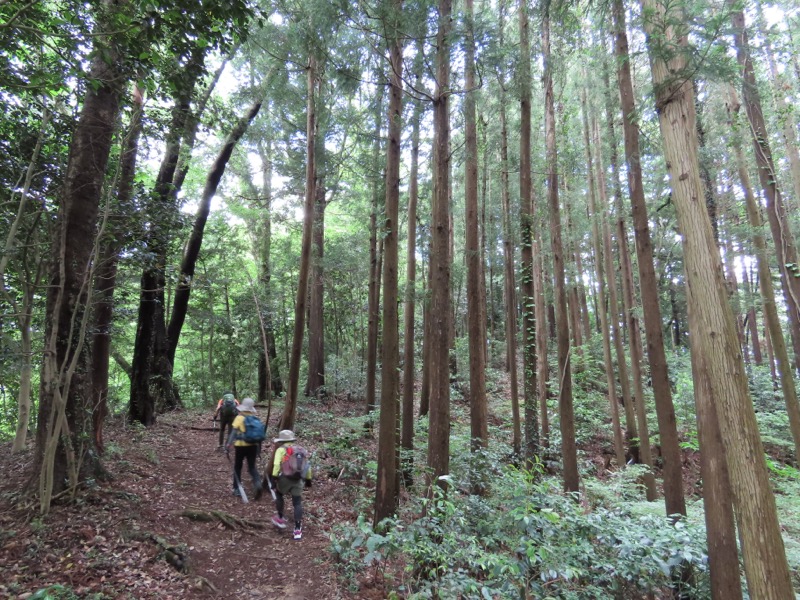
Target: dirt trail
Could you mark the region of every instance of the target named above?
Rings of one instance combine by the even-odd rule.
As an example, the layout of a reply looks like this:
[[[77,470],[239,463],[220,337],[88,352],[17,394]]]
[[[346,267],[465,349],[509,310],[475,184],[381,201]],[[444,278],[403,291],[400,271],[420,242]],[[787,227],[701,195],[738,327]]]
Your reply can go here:
[[[269,523],[275,506],[268,492],[255,502],[246,469],[242,480],[251,502],[245,504],[231,493],[232,465],[223,453],[216,452],[217,432],[190,429],[209,426],[208,414],[181,413],[163,417],[155,427],[147,430],[108,425],[106,434],[111,450],[104,461],[114,479],[87,492],[81,503],[56,506],[47,518],[38,523],[32,505],[23,506],[23,500],[15,494],[21,481],[20,475],[0,480],[0,570],[10,575],[0,582],[0,597],[20,598],[48,584],[68,585],[81,596],[99,592],[114,598],[253,598],[293,600],[350,598],[337,581],[327,554],[329,523],[324,516],[338,514],[333,506],[342,483],[318,478],[311,489],[304,492],[303,539],[293,541],[290,527],[280,532]],[[264,528],[227,528],[222,522],[200,522],[181,515],[187,509],[225,512]],[[188,573],[181,574],[166,562],[155,538],[188,549]],[[11,465],[21,457],[11,457],[10,444],[0,447],[0,467],[5,474],[23,472]],[[287,498],[287,520],[291,523],[291,500]],[[22,461],[31,460],[30,453],[22,455]]]

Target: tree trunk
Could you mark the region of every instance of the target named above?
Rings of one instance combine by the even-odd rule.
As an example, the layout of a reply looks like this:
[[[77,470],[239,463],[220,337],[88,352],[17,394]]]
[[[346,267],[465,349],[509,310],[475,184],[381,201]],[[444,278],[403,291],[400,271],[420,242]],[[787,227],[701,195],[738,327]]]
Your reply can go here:
[[[742,70],[742,94],[750,126],[759,177],[766,202],[768,220],[776,250],[794,355],[795,368],[800,370],[800,269],[796,244],[792,234],[787,212],[777,180],[777,172],[774,165],[752,61],[745,23],[744,12],[739,8],[734,8],[733,3],[729,1],[733,29],[736,43],[737,59]]]
[[[589,192],[590,216],[592,223],[592,239],[594,251],[594,259],[597,281],[598,309],[601,328],[606,376],[607,392],[612,420],[612,427],[617,465],[619,469],[625,468],[626,462],[620,421],[611,351],[611,334],[607,311],[604,257],[600,231],[599,221],[602,215],[598,210],[596,196],[593,159],[590,141],[587,94],[585,86],[581,91],[582,116],[584,141],[587,165],[587,172]],[[615,320],[617,316],[612,312],[612,316]],[[584,78],[588,75],[584,69]]]
[[[519,457],[521,450],[521,426],[519,402],[517,368],[517,319],[516,287],[514,265],[514,242],[512,235],[509,186],[508,135],[505,105],[506,98],[504,77],[501,71],[499,75],[500,95],[499,107],[501,131],[501,140],[500,153],[501,203],[503,230],[504,272],[504,295],[506,299],[505,308],[507,369],[509,373],[513,429],[512,445],[515,455]],[[505,1],[500,3],[499,33],[501,46],[504,34]]]
[[[682,464],[664,347],[658,293],[642,179],[639,145],[639,136],[630,68],[624,8],[621,0],[614,0],[613,9],[615,32],[615,51],[618,61],[618,81],[623,117],[623,126],[629,190],[631,199],[639,275],[639,286],[641,291],[649,362],[661,443],[666,511],[668,515],[686,514],[682,477]],[[644,398],[637,388],[638,413],[644,414]],[[640,438],[646,433],[645,423],[639,420]],[[633,376],[635,383],[638,377],[634,371]],[[644,437],[641,450],[645,450]]]
[[[167,358],[173,366],[179,338],[187,312],[196,265],[202,244],[205,225],[210,211],[211,201],[215,195],[234,149],[260,110],[263,101],[258,100],[249,109],[246,115],[240,119],[227,138],[208,173],[195,218],[192,231],[184,250],[172,311],[167,329],[168,349]]]
[[[687,279],[687,298],[694,323],[693,336],[707,366],[709,394],[717,403],[720,428],[730,474],[750,597],[784,599],[793,596],[792,586],[764,456],[735,328],[735,322],[727,297],[721,265],[707,212],[698,200],[704,196],[698,163],[695,113],[691,80],[684,75],[688,72],[687,36],[672,25],[687,23],[680,8],[670,10],[652,0],[643,0],[642,12],[649,15],[646,27],[657,110],[672,190],[672,197],[681,230]],[[668,61],[664,59],[666,46],[670,48]]]
[[[405,484],[409,487],[412,483],[414,436],[415,343],[416,263],[417,214],[419,171],[420,134],[423,106],[422,102],[417,100],[413,104],[411,147],[408,201],[408,220],[404,322],[403,379],[401,444],[404,460],[402,470]],[[420,89],[422,78],[423,57],[422,40],[417,42],[415,58],[415,89]]]
[[[464,99],[465,139],[465,179],[466,242],[465,246],[467,277],[467,309],[469,354],[471,446],[474,451],[488,446],[488,411],[485,374],[486,364],[486,307],[483,268],[481,257],[478,204],[478,154],[476,110],[475,52],[473,0],[465,0],[466,37],[465,42],[465,83],[467,94]],[[477,479],[473,483],[473,492],[480,493],[485,489]]]
[[[308,344],[308,378],[306,386],[306,396],[325,395],[324,293],[324,220],[326,205],[326,190],[324,186],[324,176],[316,175],[316,196],[314,206],[314,219],[312,239],[312,258],[309,303]],[[320,172],[324,153],[324,145],[318,139],[317,150],[317,171]]]
[[[579,482],[572,390],[571,358],[570,354],[564,261],[558,187],[556,130],[550,49],[550,16],[549,3],[545,5],[542,17],[542,51],[544,66],[543,82],[545,94],[545,131],[547,162],[547,175],[548,203],[550,211],[550,231],[554,270],[557,332],[559,398],[559,410],[562,445],[564,490],[568,492],[579,492]]]
[[[92,419],[95,447],[99,454],[104,453],[103,424],[108,413],[107,402],[109,369],[111,342],[111,330],[113,319],[113,299],[115,288],[118,262],[124,236],[125,223],[120,223],[118,219],[107,217],[106,226],[110,228],[108,239],[104,242],[100,260],[95,272],[94,287],[98,296],[94,306],[93,338],[91,348]],[[138,86],[133,93],[134,109],[129,129],[124,139],[117,188],[116,201],[120,212],[132,209],[131,204],[138,151],[138,144],[142,128],[142,110],[143,98]]]
[[[382,349],[381,403],[374,526],[394,515],[399,503],[398,438],[399,363],[398,270],[400,173],[402,118],[402,95],[403,43],[397,25],[402,13],[402,0],[392,0],[389,26],[391,71],[389,75],[388,137],[386,162],[383,281],[384,289]]]
[[[747,215],[752,232],[752,241],[755,249],[764,317],[771,337],[776,369],[780,382],[795,448],[795,458],[800,457],[800,411],[792,368],[785,343],[773,288],[766,243],[760,232],[763,225],[759,208],[752,190],[740,141],[740,130],[738,126],[738,113],[740,106],[735,91],[731,88],[730,93],[729,111],[732,128],[731,140],[736,156],[737,166],[745,199]]]
[[[272,273],[271,262],[272,220],[271,216],[272,206],[272,145],[271,138],[258,142],[258,148],[262,166],[262,187],[261,196],[264,202],[259,211],[260,219],[260,224],[257,228],[258,233],[256,247],[256,252],[259,262],[259,281],[265,298],[263,319],[265,324],[268,350],[268,356],[261,356],[259,362],[266,376],[268,361],[271,380],[267,387],[267,382],[259,382],[259,404],[266,401],[266,388],[270,387],[273,395],[280,395],[284,391],[277,360],[277,351],[274,332],[273,313],[271,309],[271,281]]]
[[[602,76],[604,88],[606,121],[609,136],[610,158],[616,219],[616,241],[623,297],[623,327],[627,326],[631,332],[635,329],[635,336],[631,335],[630,349],[631,357],[631,371],[635,369],[641,384],[642,349],[638,318],[634,310],[635,302],[632,266],[629,253],[627,228],[619,172],[617,147],[618,139],[615,129],[608,61],[604,61]],[[609,279],[609,310],[626,423],[626,439],[631,458],[635,464],[643,464],[642,441],[647,442],[648,467],[653,468],[649,450],[649,436],[645,426],[644,438],[640,439],[634,400],[631,394],[629,374],[623,344],[623,334],[620,330],[618,291],[614,268],[611,233],[608,218],[603,218],[603,233],[606,268]],[[599,125],[594,122],[595,144],[598,154],[597,175],[601,206],[609,207],[605,182],[605,171],[601,160],[600,143],[601,139]],[[644,479],[648,501],[653,501],[656,495],[654,475],[650,471]],[[646,415],[640,410],[642,420],[646,423]]]
[[[306,148],[307,154],[303,230],[296,299],[294,327],[289,367],[289,377],[283,412],[277,429],[293,429],[295,420],[301,355],[303,343],[311,253],[313,218],[314,214],[316,166],[315,162],[316,104],[315,94],[317,78],[317,59],[310,54],[307,69],[307,141]]]
[[[523,389],[524,405],[525,439],[524,458],[529,464],[533,463],[540,452],[540,441],[539,436],[536,373],[535,300],[533,282],[533,241],[534,219],[531,162],[531,76],[529,30],[529,0],[519,0],[520,51],[519,76],[520,102],[520,229],[521,240],[520,287],[522,314]]]
[[[87,85],[81,113],[75,128],[66,169],[53,249],[50,280],[47,289],[45,329],[45,352],[41,375],[39,412],[35,456],[31,464],[38,477],[38,489],[41,514],[48,514],[53,496],[69,487],[75,489],[85,467],[86,440],[90,438],[90,383],[87,372],[89,357],[84,342],[88,319],[87,306],[91,291],[91,273],[89,267],[94,251],[98,209],[114,132],[118,121],[122,79],[120,50],[103,36],[96,36],[94,53],[87,80],[97,82],[97,86]],[[98,12],[96,30],[100,32],[110,29],[115,6],[105,2]]]
[[[378,353],[378,335],[380,319],[379,309],[380,305],[380,284],[381,272],[379,262],[378,235],[378,218],[380,189],[378,176],[379,168],[379,159],[381,144],[381,130],[384,90],[384,85],[378,85],[378,96],[376,106],[373,153],[374,169],[374,177],[372,185],[372,208],[370,216],[370,273],[368,297],[368,310],[366,396],[366,414],[371,413],[377,406],[375,395],[376,388]]]
[[[433,102],[434,144],[434,191],[431,215],[431,302],[429,315],[430,327],[430,404],[427,465],[429,469],[428,488],[438,485],[446,489],[446,483],[440,477],[449,473],[450,397],[449,366],[449,337],[451,326],[450,280],[451,276],[449,191],[450,193],[450,134],[449,111],[450,83],[450,37],[452,0],[439,0],[436,63],[436,87]]]
[[[187,127],[192,96],[204,59],[203,51],[196,49],[185,68],[187,81],[177,89],[170,128],[166,139],[164,156],[155,183],[148,210],[159,217],[151,223],[145,235],[145,242],[148,252],[141,279],[137,327],[133,351],[129,419],[150,427],[156,422],[156,413],[180,405],[180,399],[172,381],[173,364],[169,359],[169,346],[166,327],[166,264],[168,259],[169,235],[176,223],[178,212],[175,200],[178,190],[174,184],[181,151],[181,142]]]

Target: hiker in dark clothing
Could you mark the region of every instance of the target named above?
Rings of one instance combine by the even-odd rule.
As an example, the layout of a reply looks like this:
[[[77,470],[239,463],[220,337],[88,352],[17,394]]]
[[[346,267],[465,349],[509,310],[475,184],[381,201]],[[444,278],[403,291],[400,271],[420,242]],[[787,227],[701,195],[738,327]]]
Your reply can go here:
[[[236,482],[241,483],[241,474],[244,461],[247,460],[248,470],[251,476],[255,493],[255,500],[259,499],[262,493],[261,480],[256,464],[256,459],[260,452],[261,444],[247,442],[240,438],[245,434],[245,416],[256,415],[253,398],[244,398],[238,409],[239,413],[233,421],[231,432],[226,447],[228,451],[234,445],[235,451],[233,486],[233,494],[237,496],[242,495]]]
[[[286,521],[284,517],[284,495],[288,494],[292,495],[294,524],[293,539],[300,540],[302,536],[302,518],[303,514],[302,501],[302,492],[304,487],[311,488],[312,474],[311,469],[307,468],[303,475],[296,478],[286,476],[282,470],[282,464],[287,454],[292,449],[287,444],[295,441],[295,434],[290,430],[281,430],[277,439],[273,440],[274,449],[270,463],[271,467],[269,475],[271,488],[276,492],[275,501],[277,513],[272,519],[272,523],[280,529],[286,529]]]
[[[238,413],[239,402],[234,396],[232,392],[226,392],[219,401],[214,415],[212,420],[215,421],[219,419],[220,423],[219,442],[218,451],[221,451],[226,439],[230,434],[233,421]]]

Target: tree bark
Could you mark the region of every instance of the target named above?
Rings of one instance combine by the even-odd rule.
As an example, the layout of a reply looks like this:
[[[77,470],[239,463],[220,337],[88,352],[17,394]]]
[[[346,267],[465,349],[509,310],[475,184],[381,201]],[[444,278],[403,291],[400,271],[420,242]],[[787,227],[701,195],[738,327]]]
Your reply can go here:
[[[375,124],[373,152],[374,169],[372,189],[372,208],[370,216],[370,273],[368,297],[368,310],[366,392],[366,414],[372,413],[377,405],[375,394],[376,388],[378,353],[378,335],[380,320],[380,284],[381,272],[379,262],[378,235],[378,219],[380,187],[378,174],[379,170],[379,157],[381,145],[381,129],[383,105],[384,86],[379,84],[375,118]]]
[[[579,481],[572,390],[571,357],[570,353],[564,261],[558,187],[556,130],[550,47],[550,5],[546,2],[542,18],[542,51],[544,66],[543,78],[545,97],[545,134],[547,161],[547,177],[548,203],[550,211],[550,231],[554,270],[557,329],[560,428],[562,439],[563,472],[564,488],[566,492],[579,492]]]
[[[408,199],[408,222],[406,264],[406,280],[404,318],[403,383],[401,431],[401,447],[403,451],[404,462],[401,466],[405,484],[410,487],[412,480],[414,437],[415,341],[416,268],[417,209],[419,184],[419,167],[420,135],[423,104],[419,100],[413,102],[410,167]],[[418,40],[416,48],[415,63],[415,89],[420,89],[422,78],[423,56],[422,41]]]
[[[94,285],[98,298],[94,304],[94,319],[91,352],[92,416],[95,447],[99,454],[104,453],[103,425],[108,412],[107,402],[109,369],[111,344],[111,331],[113,319],[113,300],[116,283],[117,269],[125,225],[118,220],[107,217],[106,224],[111,230],[103,245],[100,261],[96,268]],[[116,201],[120,211],[130,210],[138,151],[138,144],[142,128],[142,110],[143,98],[138,86],[133,93],[134,109],[129,129],[124,139],[117,186]]]
[[[383,281],[384,291],[382,348],[381,403],[374,526],[395,514],[399,501],[398,441],[399,361],[398,268],[400,173],[402,121],[402,95],[403,43],[397,26],[402,14],[402,0],[392,0],[390,15],[391,23],[386,25],[391,37],[390,53],[391,71],[389,75],[388,138],[386,164]]]
[[[686,33],[680,29],[686,21],[680,8],[667,8],[653,0],[643,0],[642,9],[649,17],[645,23],[657,109],[667,167],[670,175],[673,201],[681,230],[687,279],[687,299],[695,326],[693,336],[708,368],[707,382],[710,395],[717,403],[720,428],[730,474],[747,580],[751,597],[782,599],[793,596],[792,586],[764,456],[735,328],[735,324],[725,288],[720,258],[716,248],[709,218],[701,199],[703,192],[698,163],[695,111],[691,81],[685,75],[689,70]],[[665,54],[665,43],[671,51]]]
[[[81,113],[73,135],[58,216],[56,238],[52,241],[53,257],[47,294],[45,328],[45,352],[41,375],[39,412],[35,456],[32,464],[38,477],[38,489],[41,514],[48,514],[52,497],[70,486],[74,490],[77,486],[85,464],[86,439],[90,438],[90,382],[88,376],[88,352],[84,344],[88,317],[87,308],[91,290],[91,260],[94,254],[98,209],[114,132],[118,121],[121,90],[121,50],[103,33],[110,25],[116,5],[106,1],[97,13],[95,51],[91,62],[88,79],[97,82],[97,86],[87,85]]]
[[[614,440],[614,446],[618,468],[623,469],[626,464],[625,454],[616,393],[616,388],[611,351],[611,333],[607,311],[604,255],[599,222],[602,215],[597,206],[593,159],[590,141],[587,94],[585,86],[581,91],[581,95],[583,130],[587,167],[589,194],[590,218],[592,222],[592,238],[594,253],[594,259],[597,282],[598,310],[601,329],[606,376],[607,394],[612,420],[612,429]],[[616,320],[616,315],[612,312],[612,317]],[[587,76],[585,69],[583,75]]]
[[[730,101],[728,107],[732,128],[731,141],[735,152],[737,166],[745,199],[747,216],[752,230],[752,241],[755,249],[758,274],[764,317],[771,337],[776,370],[778,375],[786,407],[795,450],[795,457],[800,457],[800,405],[798,401],[792,367],[789,359],[775,297],[766,242],[760,233],[763,225],[759,208],[753,193],[740,140],[740,129],[738,125],[738,113],[740,106],[735,90],[729,90]]]
[[[774,164],[753,66],[745,22],[744,12],[729,0],[738,61],[742,72],[742,94],[750,126],[759,177],[766,202],[768,220],[776,251],[794,355],[795,368],[800,370],[800,267],[796,243],[792,234],[786,207],[777,180],[777,173]]]
[[[305,325],[309,272],[310,268],[314,204],[316,196],[315,184],[316,172],[315,156],[316,142],[316,104],[317,60],[313,54],[308,58],[307,73],[307,137],[306,150],[307,154],[303,229],[297,291],[295,306],[295,317],[289,367],[289,377],[283,412],[277,429],[293,429],[296,413],[299,379],[300,363]]]
[[[478,153],[476,111],[476,102],[474,16],[473,0],[465,0],[466,29],[465,34],[465,83],[467,94],[464,99],[465,138],[466,144],[465,181],[466,239],[465,249],[467,274],[467,309],[469,354],[471,445],[474,451],[488,446],[488,408],[486,394],[486,308],[483,267],[480,243],[478,193]],[[482,493],[484,488],[477,479],[473,483],[473,492]]]
[[[206,221],[210,212],[211,202],[215,195],[228,163],[236,146],[261,108],[263,100],[256,100],[229,134],[227,138],[208,173],[195,217],[192,231],[185,247],[180,267],[180,274],[177,283],[171,315],[167,329],[168,349],[167,356],[170,362],[174,366],[175,355],[182,328],[187,312],[196,265],[201,249]]]
[[[429,469],[428,488],[437,485],[447,490],[446,482],[440,477],[449,473],[450,397],[449,364],[449,337],[451,326],[450,281],[451,275],[449,194],[450,190],[450,134],[449,111],[450,77],[450,41],[452,0],[439,0],[436,63],[436,86],[433,102],[434,144],[434,191],[431,215],[431,302],[429,315],[430,327],[430,402],[427,465]]]
[[[519,0],[520,60],[518,73],[520,90],[520,233],[521,237],[520,288],[522,315],[523,392],[524,404],[525,439],[524,458],[529,464],[533,463],[540,452],[536,377],[535,297],[533,283],[533,235],[534,225],[533,194],[531,178],[531,55],[529,37],[529,0]]]
[[[519,402],[517,367],[517,315],[516,288],[514,264],[514,242],[512,235],[509,183],[508,136],[506,111],[505,107],[506,95],[504,74],[501,70],[498,74],[500,90],[499,110],[501,131],[501,139],[500,154],[501,202],[503,233],[504,271],[504,282],[506,337],[506,360],[509,378],[512,413],[512,445],[515,455],[520,456],[522,435]],[[499,34],[501,47],[504,35],[505,1],[500,3]]]
[[[624,8],[622,0],[614,0],[613,13],[615,32],[615,51],[618,61],[618,81],[623,117],[626,162],[628,169],[628,185],[631,199],[639,275],[639,286],[641,291],[648,353],[662,452],[665,501],[667,515],[686,515],[682,476],[682,464],[663,340],[657,281],[654,268],[653,253],[643,188],[640,158],[638,124],[634,121],[636,114],[630,68]],[[636,392],[638,413],[644,414],[644,397],[638,388]],[[640,438],[646,434],[645,424],[640,418],[639,425]],[[638,379],[634,371],[633,376],[635,383]],[[644,437],[641,450],[645,450]]]

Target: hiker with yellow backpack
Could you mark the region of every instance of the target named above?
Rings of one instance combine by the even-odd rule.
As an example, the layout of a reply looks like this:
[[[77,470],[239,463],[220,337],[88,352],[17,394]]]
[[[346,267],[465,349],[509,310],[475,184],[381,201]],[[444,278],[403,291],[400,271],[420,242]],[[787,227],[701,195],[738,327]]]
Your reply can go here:
[[[233,494],[241,497],[243,501],[248,502],[241,481],[241,473],[245,459],[248,465],[248,471],[251,476],[255,493],[255,500],[259,499],[262,493],[261,479],[256,465],[256,461],[261,449],[261,444],[265,437],[265,425],[257,416],[254,399],[245,397],[237,409],[239,413],[234,419],[231,432],[226,445],[226,451],[229,451],[232,445],[235,449],[235,453],[233,477]]]
[[[284,495],[288,494],[292,495],[294,525],[293,540],[300,540],[302,536],[302,519],[303,515],[302,500],[302,493],[304,488],[310,488],[312,484],[312,471],[309,459],[309,453],[301,446],[291,443],[297,440],[292,430],[282,430],[273,441],[274,449],[270,463],[271,467],[268,477],[268,485],[275,501],[277,513],[272,519],[273,525],[282,530],[286,529],[286,521],[284,517]]]

